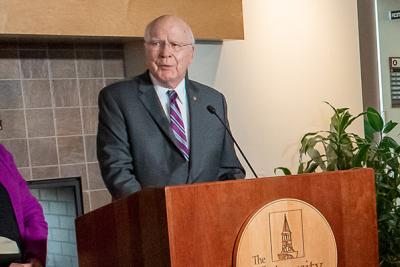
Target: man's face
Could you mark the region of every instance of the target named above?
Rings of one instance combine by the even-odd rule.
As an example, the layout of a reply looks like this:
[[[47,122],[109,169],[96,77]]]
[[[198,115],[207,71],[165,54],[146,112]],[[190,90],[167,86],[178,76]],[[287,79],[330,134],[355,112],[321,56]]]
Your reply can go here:
[[[180,21],[173,18],[169,18],[158,22],[153,26],[145,43],[146,63],[149,70],[154,77],[164,86],[173,89],[184,79],[188,67],[192,61],[194,52],[194,48],[192,44],[192,39],[187,27],[187,26]]]

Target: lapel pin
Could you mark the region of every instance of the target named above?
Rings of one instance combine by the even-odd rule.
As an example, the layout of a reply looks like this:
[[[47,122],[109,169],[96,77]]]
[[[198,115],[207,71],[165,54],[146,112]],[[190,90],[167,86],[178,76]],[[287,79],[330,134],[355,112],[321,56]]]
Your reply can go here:
[[[196,101],[197,101],[197,97],[195,96],[193,96],[193,100]]]

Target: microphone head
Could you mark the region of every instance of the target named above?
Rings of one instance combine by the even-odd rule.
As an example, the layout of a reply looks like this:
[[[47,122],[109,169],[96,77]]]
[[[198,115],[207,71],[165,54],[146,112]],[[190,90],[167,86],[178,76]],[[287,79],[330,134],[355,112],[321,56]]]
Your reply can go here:
[[[216,112],[215,108],[213,106],[209,105],[208,104],[207,109],[211,114],[215,114]]]

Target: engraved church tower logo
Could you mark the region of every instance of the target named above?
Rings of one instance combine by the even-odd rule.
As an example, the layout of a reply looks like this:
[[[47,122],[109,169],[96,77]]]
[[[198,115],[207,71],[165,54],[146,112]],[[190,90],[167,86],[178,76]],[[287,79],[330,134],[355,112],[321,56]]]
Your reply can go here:
[[[298,199],[279,199],[266,204],[254,212],[244,223],[238,235],[235,245],[234,267],[316,267],[337,267],[337,250],[335,238],[329,224],[323,215],[314,207],[310,204]]]
[[[282,248],[281,253],[278,254],[279,261],[280,260],[284,260],[297,258],[298,256],[298,251],[295,251],[293,247],[292,240],[292,235],[287,218],[285,213],[284,215],[284,220],[283,229],[281,234],[282,238]]]
[[[286,210],[270,212],[268,216],[269,217],[270,237],[270,244],[272,260],[273,262],[290,260],[305,257],[303,229],[303,216],[301,209],[296,209],[292,210]]]

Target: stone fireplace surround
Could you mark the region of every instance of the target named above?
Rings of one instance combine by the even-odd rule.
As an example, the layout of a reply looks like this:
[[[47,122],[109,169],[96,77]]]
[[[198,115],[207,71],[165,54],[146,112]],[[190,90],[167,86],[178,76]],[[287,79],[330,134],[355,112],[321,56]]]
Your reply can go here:
[[[78,43],[64,42],[60,43],[0,41],[0,118],[3,128],[0,132],[0,141],[13,155],[19,170],[26,180],[32,180],[69,177],[81,177],[82,182],[84,213],[111,202],[111,198],[101,178],[97,161],[95,144],[97,125],[97,97],[101,88],[108,84],[125,77],[123,45],[111,43]]]

